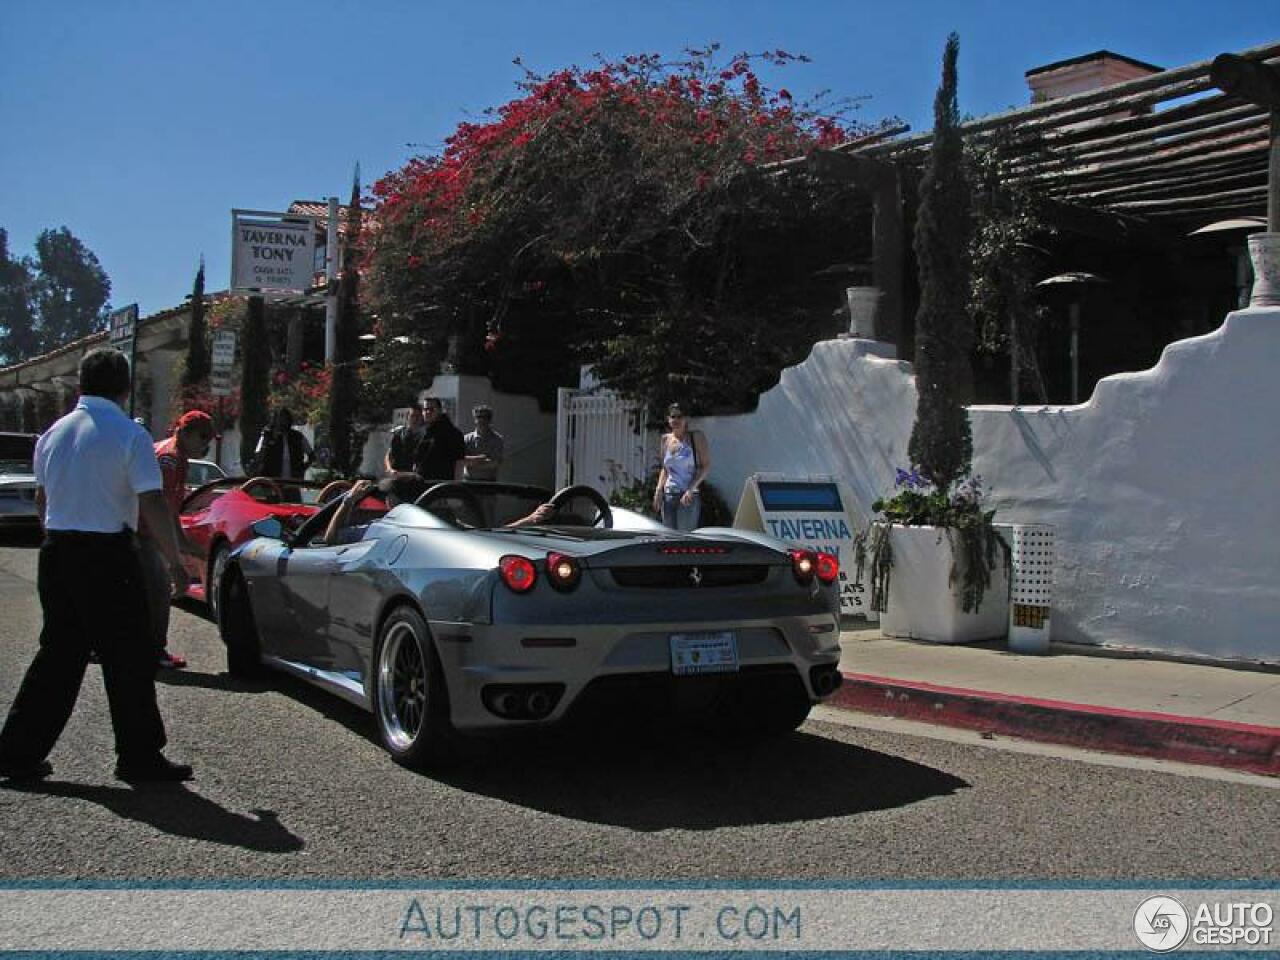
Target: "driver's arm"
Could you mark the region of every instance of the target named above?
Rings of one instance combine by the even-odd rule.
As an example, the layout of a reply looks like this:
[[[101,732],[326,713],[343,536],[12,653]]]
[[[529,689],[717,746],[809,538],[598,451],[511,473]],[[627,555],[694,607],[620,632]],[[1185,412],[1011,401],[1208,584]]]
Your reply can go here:
[[[331,518],[324,534],[324,542],[328,545],[333,545],[337,543],[343,529],[347,526],[351,514],[355,508],[364,498],[372,486],[368,480],[360,480],[346,493]]]
[[[555,507],[549,503],[540,504],[531,514],[511,522],[506,526],[513,527],[517,527],[529,525],[536,525],[549,522],[555,512]]]

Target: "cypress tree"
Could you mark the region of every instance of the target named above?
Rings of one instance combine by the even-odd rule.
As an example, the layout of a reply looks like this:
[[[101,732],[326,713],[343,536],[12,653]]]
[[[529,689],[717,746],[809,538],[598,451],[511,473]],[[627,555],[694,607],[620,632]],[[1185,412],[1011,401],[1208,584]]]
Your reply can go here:
[[[970,360],[974,336],[973,322],[968,312],[969,278],[970,197],[964,169],[963,143],[959,128],[956,70],[959,42],[955,33],[948,37],[943,60],[942,80],[935,99],[935,120],[929,165],[921,184],[914,246],[919,265],[921,297],[916,319],[915,369],[918,398],[916,418],[908,448],[910,460],[938,491],[945,492],[970,470],[972,455],[972,439],[966,406],[973,398],[973,381]]]
[[[207,378],[210,372],[210,360],[206,336],[204,289],[205,280],[203,255],[201,256],[191,295],[191,318],[188,336],[188,349],[182,377],[182,386],[187,387],[195,385]]]

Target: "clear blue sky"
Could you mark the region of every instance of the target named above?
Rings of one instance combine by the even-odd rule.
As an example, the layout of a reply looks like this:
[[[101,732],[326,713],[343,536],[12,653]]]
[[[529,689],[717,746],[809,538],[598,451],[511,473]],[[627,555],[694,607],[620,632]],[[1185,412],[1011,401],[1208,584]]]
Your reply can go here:
[[[961,111],[978,116],[1028,102],[1023,74],[1030,68],[1104,48],[1169,68],[1280,38],[1280,0],[898,0],[777,0],[529,0],[394,0],[0,0],[0,221],[16,254],[29,254],[40,230],[65,225],[96,253],[111,279],[114,306],[138,302],[144,315],[182,303],[203,253],[209,291],[228,286],[231,208],[284,209],[291,200],[348,196],[354,164],[359,161],[366,185],[418,152],[434,152],[459,122],[514,97],[518,55],[537,72],[638,52],[675,53],[717,39],[728,52],[782,48],[814,59],[764,78],[801,95],[828,88],[838,96],[869,96],[858,116],[869,121],[896,114],[918,130],[928,129],[945,37],[959,32]]]

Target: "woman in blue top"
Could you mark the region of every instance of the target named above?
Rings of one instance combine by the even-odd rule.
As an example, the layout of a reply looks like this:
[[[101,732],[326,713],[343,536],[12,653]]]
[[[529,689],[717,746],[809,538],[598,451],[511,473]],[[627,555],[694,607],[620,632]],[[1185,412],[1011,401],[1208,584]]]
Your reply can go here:
[[[668,410],[669,433],[663,435],[661,443],[661,467],[657,482],[653,506],[665,525],[678,530],[693,530],[698,526],[700,513],[700,486],[708,474],[711,463],[707,441],[702,431],[688,429],[688,421],[679,404],[673,403]]]

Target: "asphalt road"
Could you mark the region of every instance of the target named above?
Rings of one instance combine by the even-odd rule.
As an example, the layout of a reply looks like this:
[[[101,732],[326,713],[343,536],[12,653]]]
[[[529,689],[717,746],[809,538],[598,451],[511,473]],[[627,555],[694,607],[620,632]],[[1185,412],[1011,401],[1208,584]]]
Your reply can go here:
[[[445,773],[423,776],[391,764],[377,744],[369,716],[290,679],[253,687],[228,678],[215,628],[193,606],[175,611],[170,646],[190,659],[190,670],[163,674],[159,700],[169,728],[169,756],[194,763],[198,779],[184,786],[134,790],[112,779],[112,739],[98,669],[90,667],[76,712],[52,756],[54,777],[31,789],[0,789],[0,878],[162,879],[615,879],[1072,880],[1280,877],[1280,825],[1277,783],[1093,762],[1086,755],[1015,752],[988,744],[914,735],[828,710],[793,736],[751,748],[704,742],[653,742],[641,736],[562,736],[480,746],[474,759]],[[41,618],[35,593],[35,549],[0,543],[0,711],[6,711],[34,648]]]

